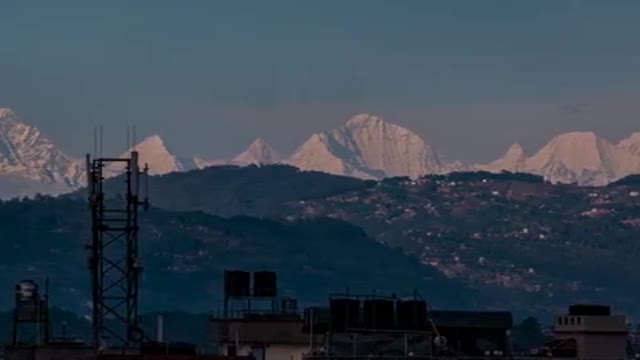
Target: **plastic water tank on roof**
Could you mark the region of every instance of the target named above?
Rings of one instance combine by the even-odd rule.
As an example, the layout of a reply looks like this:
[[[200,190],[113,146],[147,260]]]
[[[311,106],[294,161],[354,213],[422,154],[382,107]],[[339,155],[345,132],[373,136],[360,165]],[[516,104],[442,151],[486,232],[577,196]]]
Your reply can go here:
[[[34,281],[30,280],[23,280],[16,285],[16,290],[18,297],[22,300],[29,300],[35,298],[38,294],[38,290],[39,290],[38,286]]]

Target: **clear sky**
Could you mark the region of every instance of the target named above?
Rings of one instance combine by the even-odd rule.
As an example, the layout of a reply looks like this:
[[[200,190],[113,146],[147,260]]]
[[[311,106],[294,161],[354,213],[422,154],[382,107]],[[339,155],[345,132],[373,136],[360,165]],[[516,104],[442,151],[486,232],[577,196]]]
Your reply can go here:
[[[499,156],[513,141],[519,141],[531,152],[557,132],[575,130],[592,130],[613,141],[640,129],[640,1],[514,0],[325,0],[321,1],[239,0],[55,1],[5,0],[0,5],[0,107],[10,107],[51,136],[65,151],[78,156],[92,148],[92,130],[96,124],[105,124],[109,152],[123,149],[127,124],[136,124],[140,136],[158,133],[179,155],[223,158],[242,150],[253,138],[262,137],[283,153],[289,152],[314,132],[336,127],[358,112],[374,113],[415,130],[450,160],[486,161]]]

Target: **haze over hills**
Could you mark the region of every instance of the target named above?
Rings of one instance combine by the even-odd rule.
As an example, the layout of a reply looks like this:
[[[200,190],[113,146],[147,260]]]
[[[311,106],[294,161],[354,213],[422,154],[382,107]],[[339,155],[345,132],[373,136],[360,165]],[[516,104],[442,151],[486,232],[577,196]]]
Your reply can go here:
[[[386,177],[405,176],[415,179],[421,176],[473,170],[523,172],[540,175],[550,182],[600,186],[628,175],[640,172],[640,131],[614,145],[591,132],[572,132],[558,135],[532,156],[528,156],[523,148],[515,142],[501,158],[488,164],[472,165],[455,162],[447,162],[419,135],[403,127],[386,121],[376,115],[360,114],[350,119],[341,127],[312,135],[289,156],[281,156],[264,140],[258,139],[251,143],[246,150],[231,159],[218,159],[210,160],[194,157],[180,156],[171,151],[159,135],[150,136],[121,155],[125,155],[135,148],[140,154],[141,162],[149,165],[150,174],[159,175],[223,165],[267,165],[277,163],[289,164],[304,170],[313,170],[339,175],[378,180]],[[68,192],[83,186],[85,182],[84,159],[73,158],[59,149],[36,128],[23,122],[15,111],[0,108],[0,197],[27,196],[38,193],[57,194]],[[116,165],[107,170],[109,175],[117,175],[121,169]]]

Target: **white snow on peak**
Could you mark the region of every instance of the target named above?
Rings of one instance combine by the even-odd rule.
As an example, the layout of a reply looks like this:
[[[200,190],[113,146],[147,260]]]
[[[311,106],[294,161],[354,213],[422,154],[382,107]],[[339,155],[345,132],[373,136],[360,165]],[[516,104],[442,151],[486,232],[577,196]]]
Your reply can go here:
[[[0,121],[10,121],[10,118],[15,117],[16,115],[14,111],[12,109],[8,108],[0,108]]]
[[[591,132],[570,132],[556,136],[529,158],[519,143],[514,143],[503,156],[489,164],[472,167],[458,162],[445,163],[421,137],[408,129],[371,114],[359,114],[347,120],[342,127],[311,135],[285,162],[300,168],[368,179],[378,179],[389,176],[407,176],[413,178],[428,174],[475,170],[525,172],[541,175],[551,182],[571,183],[575,182],[584,185],[603,185],[630,174],[640,173],[640,131],[614,145]],[[60,194],[84,186],[86,174],[84,161],[72,158],[60,150],[38,129],[23,122],[19,115],[9,108],[0,108],[0,198],[15,196],[30,196],[36,193]],[[281,159],[264,140],[257,139],[244,151],[231,160],[183,159],[173,154],[160,136],[154,135],[145,139],[120,156],[127,158],[134,149],[139,152],[141,165],[148,164],[152,175],[156,175],[220,165],[274,164]],[[106,170],[109,176],[118,174],[122,169],[115,165]]]
[[[617,145],[613,145],[592,132],[570,132],[556,136],[532,156],[527,158],[521,147],[514,146],[501,158],[488,165],[479,168],[491,171],[498,171],[502,170],[527,172],[543,176],[549,181],[556,183],[577,183],[583,185],[604,185],[627,175],[640,172],[640,154],[632,152],[633,144],[638,144],[639,136],[633,136]]]
[[[416,134],[405,128],[395,124],[385,122],[381,117],[367,114],[360,114],[349,119],[343,127],[311,136],[289,159],[289,163],[306,170],[317,170],[342,175],[356,176],[366,178],[378,178],[386,176],[408,176],[414,178],[431,173],[438,173],[443,169],[438,157],[428,144]]]
[[[53,192],[57,193],[76,188],[84,183],[85,172],[81,162],[70,157],[61,151],[45,136],[36,127],[28,125],[11,109],[0,108],[0,176],[11,175],[11,183],[15,184],[18,179],[23,179],[26,184],[35,186],[22,186],[20,194],[26,196],[35,194],[30,193],[30,188],[35,191],[47,193],[49,188]]]
[[[236,156],[232,161],[233,164],[243,165],[258,164],[273,164],[279,159],[278,155],[271,146],[259,137],[258,139],[254,140],[246,150]]]
[[[526,153],[524,149],[518,142],[512,144],[505,154],[505,157],[510,158],[517,158],[526,157]]]
[[[143,140],[137,144],[133,146],[133,149],[147,148],[152,149],[161,149],[167,151],[164,140],[158,135],[151,135]]]
[[[502,157],[487,165],[478,166],[479,169],[488,171],[499,172],[505,170],[511,172],[521,172],[524,168],[527,157],[525,151],[522,146],[518,143],[513,143],[510,147],[505,153]]]
[[[550,164],[555,162],[561,163],[570,171],[578,174],[585,170],[603,172],[608,176],[614,177],[621,174],[619,167],[617,163],[619,154],[615,146],[609,143],[592,132],[571,132],[556,136],[537,153],[527,160],[526,168],[537,170],[542,169]]]
[[[192,159],[194,166],[198,169],[202,169],[214,166],[218,166],[229,165],[229,161],[227,160],[219,160],[215,159],[213,160],[209,160],[197,157],[196,157]]]
[[[292,165],[304,170],[314,170],[339,175],[351,176],[366,179],[374,179],[385,175],[366,168],[359,157],[354,153],[352,149],[345,148],[341,145],[335,144],[335,141],[326,133],[312,135],[308,140],[293,153],[287,162]]]
[[[620,148],[628,151],[635,155],[640,156],[640,132],[636,132],[632,134],[632,135],[625,139],[619,142],[617,146]]]
[[[157,135],[152,135],[140,142],[124,153],[119,156],[123,158],[129,157],[132,151],[137,151],[139,154],[139,162],[141,167],[148,165],[150,175],[161,175],[184,170],[184,166],[177,156],[173,155],[168,149],[163,139]],[[120,172],[124,167],[124,163],[113,163],[108,170],[116,174]]]
[[[361,126],[378,126],[385,123],[384,119],[375,115],[363,113],[354,116],[347,120],[344,127],[351,128],[355,128]]]

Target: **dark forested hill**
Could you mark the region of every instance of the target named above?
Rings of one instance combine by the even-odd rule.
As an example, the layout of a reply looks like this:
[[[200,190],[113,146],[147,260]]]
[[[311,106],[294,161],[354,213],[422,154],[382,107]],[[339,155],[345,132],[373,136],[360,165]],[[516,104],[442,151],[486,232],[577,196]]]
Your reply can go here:
[[[265,220],[241,216],[227,219],[199,212],[173,212],[154,209],[142,216],[141,250],[143,255],[143,308],[147,310],[170,310],[209,311],[218,309],[223,268],[235,268],[253,270],[270,269],[278,272],[281,280],[280,285],[287,295],[296,296],[306,303],[325,302],[328,294],[349,287],[354,291],[395,291],[401,293],[419,289],[428,294],[431,301],[441,306],[472,306],[480,300],[458,282],[449,280],[433,268],[423,266],[414,258],[375,242],[359,227],[337,220],[319,218],[290,221]],[[80,201],[42,197],[34,200],[0,202],[0,243],[3,250],[0,254],[0,288],[5,290],[0,305],[7,309],[13,299],[12,290],[15,282],[24,279],[44,280],[47,275],[51,278],[52,301],[56,305],[76,310],[87,307],[89,278],[86,253],[82,246],[89,240],[88,206]]]
[[[461,281],[489,299],[500,299],[513,309],[533,313],[562,311],[567,304],[574,302],[598,302],[609,303],[631,315],[640,315],[635,305],[640,297],[635,285],[640,281],[638,259],[640,255],[640,186],[633,176],[606,187],[582,187],[574,185],[553,185],[536,176],[525,174],[493,174],[481,172],[428,176],[419,179],[391,178],[378,182],[369,182],[317,173],[302,172],[287,166],[242,168],[225,167],[155,178],[151,182],[154,204],[169,209],[193,209],[221,215],[257,215],[279,220],[310,221],[328,217],[351,223],[365,230],[369,239],[407,254],[425,267],[453,280]]]
[[[149,194],[154,206],[174,210],[186,211],[199,210],[223,216],[244,215],[260,217],[267,217],[279,212],[282,204],[289,201],[315,199],[374,186],[375,182],[311,171],[302,171],[294,167],[285,165],[253,166],[246,167],[230,166],[218,166],[186,172],[173,173],[161,176],[153,176],[149,178]],[[108,181],[107,193],[116,193],[121,187],[121,179],[115,178]],[[86,198],[83,190],[71,195],[76,198]]]
[[[453,279],[460,279],[476,289],[498,293],[516,309],[560,311],[565,305],[574,302],[608,302],[627,314],[640,315],[635,305],[640,297],[635,285],[640,279],[640,266],[637,260],[640,256],[640,198],[637,187],[623,186],[592,188],[499,178],[457,178],[427,177],[417,180],[389,179],[367,189],[303,202],[291,202],[289,215],[291,219],[327,216],[351,222],[362,227],[380,243],[400,248]]]
[[[241,168],[225,167],[155,178],[151,182],[154,204],[171,209],[195,209],[221,215],[257,215],[277,219],[306,220],[329,217],[352,223],[364,229],[369,237],[390,248],[396,248],[411,256],[427,268],[434,269],[448,278],[462,281],[489,297],[507,299],[513,308],[535,313],[560,311],[567,303],[593,301],[610,303],[629,313],[638,313],[634,305],[640,298],[640,292],[634,290],[640,268],[636,260],[640,255],[640,186],[631,178],[611,186],[595,188],[545,183],[541,177],[524,174],[456,173],[448,175],[429,176],[418,179],[392,178],[375,183],[311,172],[302,172],[287,166]],[[205,195],[189,197],[184,193]]]

